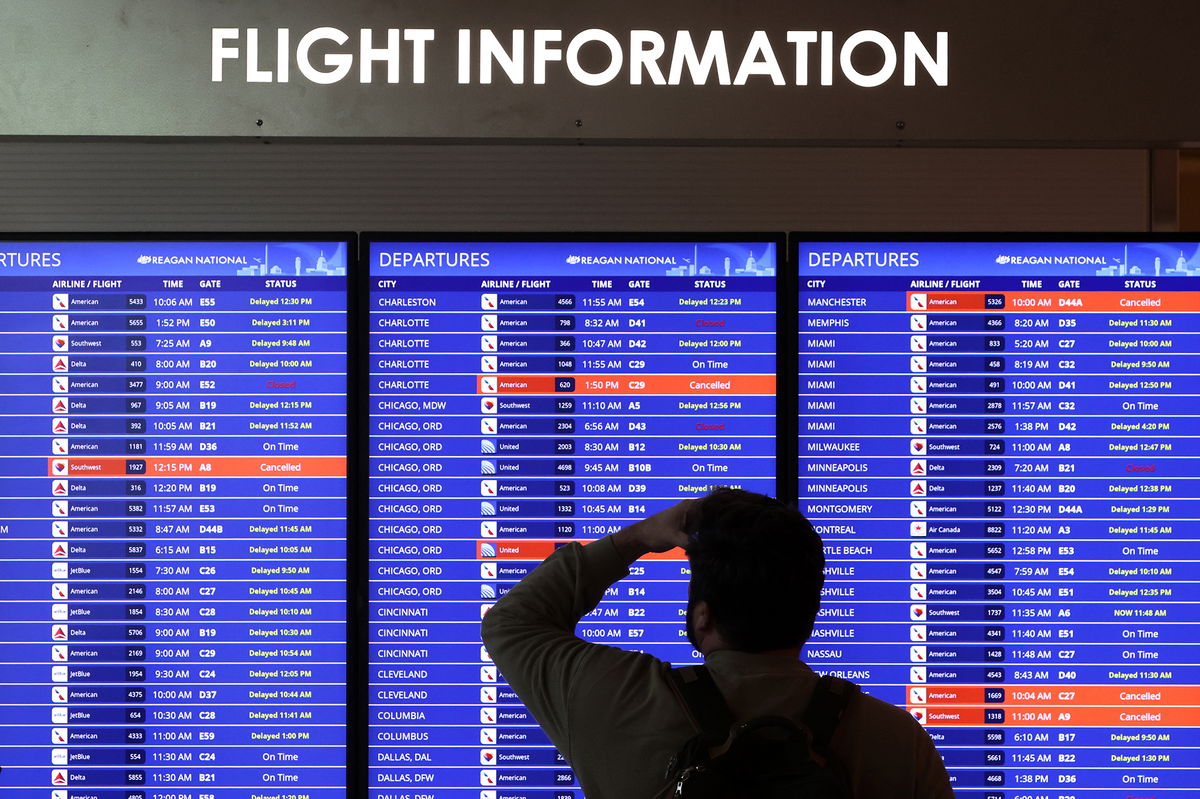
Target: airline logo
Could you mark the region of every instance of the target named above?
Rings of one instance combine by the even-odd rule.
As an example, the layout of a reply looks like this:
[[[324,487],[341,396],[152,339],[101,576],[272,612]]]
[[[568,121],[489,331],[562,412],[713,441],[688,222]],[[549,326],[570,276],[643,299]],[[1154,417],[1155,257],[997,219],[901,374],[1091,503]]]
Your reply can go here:
[[[927,607],[923,604],[914,604],[910,606],[910,619],[914,621],[924,621],[927,617]]]
[[[486,394],[494,394],[498,393],[498,381],[496,377],[492,376],[483,376],[480,380],[480,391]]]
[[[68,629],[66,625],[53,625],[51,635],[52,641],[66,641],[68,638]]]
[[[922,436],[926,434],[928,429],[926,417],[915,417],[910,419],[910,435]]]
[[[915,332],[923,332],[928,329],[927,316],[923,314],[912,314],[910,317],[910,329]]]
[[[495,435],[498,430],[498,424],[496,420],[492,418],[485,417],[480,419],[480,432],[485,435]]]
[[[498,533],[498,526],[496,521],[480,521],[480,533],[481,537],[490,538],[495,538]]]
[[[68,765],[68,750],[64,748],[53,748],[51,751],[51,759],[52,765]]]
[[[926,724],[927,719],[925,711],[923,708],[912,707],[908,709],[908,711],[912,717],[922,725]]]
[[[498,316],[494,314],[485,314],[481,316],[481,330],[485,332],[494,332],[498,330]]]
[[[68,728],[56,727],[51,730],[51,744],[62,745],[68,743]]]
[[[480,709],[480,723],[487,724],[495,724],[497,718],[496,709],[485,707]]]
[[[926,454],[928,449],[926,440],[922,438],[915,438],[910,440],[910,454],[917,455],[922,455]]]
[[[494,603],[484,603],[480,605],[480,619],[484,618],[489,610],[493,607]]]
[[[910,393],[927,393],[927,378],[915,376],[910,378]]]
[[[496,443],[489,439],[482,439],[480,443],[482,454],[492,454],[496,453]]]
[[[52,521],[52,536],[55,537],[64,538],[68,537],[68,524],[63,521]]]
[[[927,575],[927,569],[925,563],[912,563],[910,566],[910,579],[915,580],[924,580]]]
[[[915,311],[925,311],[928,307],[928,302],[927,295],[923,293],[915,293],[910,295],[909,300],[909,309]]]
[[[497,785],[497,772],[493,769],[482,769],[480,772],[480,785],[485,786],[493,786]]]
[[[65,417],[57,417],[52,420],[52,432],[56,435],[62,435],[67,433],[69,428],[69,419]]]
[[[69,337],[65,335],[54,335],[51,340],[52,346],[52,351],[59,352],[64,352],[69,350]]]
[[[52,459],[51,468],[52,473],[56,475],[64,475],[69,474],[69,459]]]
[[[497,761],[497,753],[495,749],[487,748],[480,750],[480,763],[483,765],[494,765]]]
[[[927,641],[927,629],[926,625],[920,624],[910,625],[910,641],[923,642]]]
[[[928,350],[927,336],[923,335],[914,335],[910,337],[910,351],[915,352],[927,352]]]
[[[68,702],[68,695],[66,687],[54,686],[51,690],[51,702],[60,704]]]
[[[497,799],[497,792],[493,790],[481,790],[479,795],[479,799]]]
[[[494,545],[489,542],[482,542],[480,545],[480,556],[486,558],[494,558],[496,555],[496,550]]]
[[[69,515],[69,506],[67,501],[63,500],[54,500],[52,503],[52,515],[58,517],[65,517]]]
[[[495,497],[498,493],[498,480],[480,480],[480,490],[481,496],[488,497]]]
[[[492,662],[492,658],[486,647],[482,645],[480,647],[480,660],[488,663]]]
[[[927,400],[922,397],[912,397],[910,400],[910,413],[923,414],[927,412]]]
[[[53,769],[51,777],[51,783],[56,786],[61,785],[67,785],[69,781],[69,772],[64,769]]]
[[[52,620],[59,621],[66,621],[69,617],[69,605],[65,604],[57,603],[52,605],[51,612]]]
[[[51,406],[52,413],[67,413],[69,410],[69,405],[66,398],[62,397],[56,397],[52,399]]]
[[[923,373],[928,371],[927,355],[910,356],[910,372]]]
[[[52,665],[52,681],[58,683],[68,683],[69,671],[67,666],[61,665]],[[52,721],[56,723],[67,723],[66,708],[52,708]],[[57,716],[57,711],[62,711],[62,720],[60,722]]]
[[[494,666],[481,666],[479,674],[480,682],[489,683],[496,683],[498,680],[498,669]]]
[[[493,503],[485,501],[481,501],[480,514],[482,516],[493,516],[497,515],[497,511],[496,507]],[[482,553],[484,557],[495,557],[495,552],[493,547],[491,553],[489,554],[485,551]]]
[[[60,376],[52,376],[52,391],[55,393],[67,393],[69,389],[69,382],[67,378]]]
[[[70,305],[69,294],[61,293],[63,294],[52,294],[52,308],[55,310],[68,310]]]
[[[69,567],[67,563],[63,561],[54,561],[51,566],[52,576],[53,579],[67,579],[69,576]]]
[[[910,647],[910,662],[917,663],[923,663],[927,662],[927,647],[923,645],[914,645]]]
[[[494,335],[482,335],[481,340],[480,347],[483,352],[498,352],[498,337]]]
[[[492,600],[496,599],[496,592],[495,587],[486,583],[480,584],[480,599]]]
[[[927,503],[923,500],[915,500],[910,502],[910,516],[920,518],[926,517],[927,513]]]
[[[52,599],[67,599],[68,595],[68,585],[65,583],[54,582],[51,587]]]
[[[910,474],[915,475],[922,476],[927,473],[927,462],[923,459],[914,459],[910,461]]]
[[[498,295],[494,294],[483,294],[481,297],[481,310],[498,310]]]
[[[496,579],[497,575],[497,568],[495,563],[491,562],[482,562],[480,565],[480,575],[482,579]]]
[[[925,600],[928,596],[926,584],[920,583],[914,583],[910,585],[910,599],[921,601]]]
[[[51,660],[54,662],[66,662],[69,658],[69,648],[65,645],[52,645]]]
[[[925,522],[915,521],[910,523],[910,537],[925,537],[927,534],[927,526]]]
[[[496,413],[498,409],[498,402],[497,398],[485,396],[486,397],[481,397],[480,408],[482,413]]]
[[[66,314],[55,314],[52,318],[52,329],[57,332],[60,331],[65,331],[69,329],[69,316]]]
[[[916,559],[924,559],[927,555],[927,550],[926,545],[922,542],[910,542],[910,557]]]
[[[485,686],[480,687],[480,703],[493,704],[497,702],[497,689],[493,686]]]
[[[920,497],[927,496],[928,491],[927,486],[927,481],[923,480],[912,480],[910,483],[910,496]]]
[[[927,682],[927,666],[910,666],[910,682],[921,683]]]
[[[913,704],[925,704],[927,701],[927,689],[923,686],[914,686],[909,688],[909,702]]]
[[[491,355],[483,355],[480,362],[481,364],[480,368],[482,372],[489,373],[494,373],[498,371],[498,357]]]
[[[481,474],[488,475],[495,475],[497,470],[495,463],[489,460],[482,460],[480,463],[480,468]]]
[[[67,480],[52,480],[52,496],[67,496],[69,493],[69,488]]]
[[[69,372],[69,360],[64,356],[56,356],[52,358],[52,372]]]
[[[496,729],[486,727],[480,729],[480,743],[484,745],[496,745],[498,738]]]
[[[67,455],[69,452],[69,440],[64,438],[56,438],[52,440],[52,455]]]

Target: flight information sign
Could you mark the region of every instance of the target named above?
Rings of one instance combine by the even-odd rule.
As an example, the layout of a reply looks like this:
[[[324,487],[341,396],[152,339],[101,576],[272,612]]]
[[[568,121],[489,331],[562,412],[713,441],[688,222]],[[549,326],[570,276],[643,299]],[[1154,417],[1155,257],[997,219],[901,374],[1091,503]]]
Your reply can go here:
[[[574,776],[492,665],[479,640],[479,622],[492,603],[563,542],[588,542],[717,484],[775,493],[776,242],[767,240],[689,241],[401,241],[370,241],[369,646],[370,685],[369,776],[371,797],[579,797]],[[682,635],[687,565],[676,552],[643,561],[578,628],[582,636],[688,663],[695,654]]]
[[[348,241],[55,241],[0,243],[0,368],[5,380],[0,448],[0,603],[0,794],[41,799],[289,799],[346,796],[346,318]]]
[[[1193,632],[1200,617],[1197,542],[1200,517],[1200,248],[1195,244],[1132,242],[859,242],[800,242],[795,250],[799,279],[799,498],[827,543],[828,575],[820,620],[804,656],[817,670],[847,675],[924,723],[944,756],[959,798],[1191,797],[1200,787],[1200,647]]]

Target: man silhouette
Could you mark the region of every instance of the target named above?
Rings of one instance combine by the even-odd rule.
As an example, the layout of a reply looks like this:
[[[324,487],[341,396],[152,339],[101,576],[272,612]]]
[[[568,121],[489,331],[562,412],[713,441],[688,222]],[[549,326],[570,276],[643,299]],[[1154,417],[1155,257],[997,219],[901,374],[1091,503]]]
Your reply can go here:
[[[801,720],[818,677],[799,657],[816,618],[824,576],[824,554],[820,539],[803,515],[770,497],[734,489],[718,489],[702,499],[684,501],[585,547],[575,543],[562,547],[495,604],[482,623],[483,640],[500,671],[572,767],[588,799],[636,799],[653,796],[665,785],[667,763],[696,732],[668,677],[670,665],[650,655],[584,641],[573,634],[577,622],[600,602],[607,588],[629,574],[629,565],[645,554],[684,547],[692,569],[684,627],[738,722],[770,714]],[[845,771],[856,799],[953,799],[949,778],[928,734],[906,711],[854,691],[829,747]]]

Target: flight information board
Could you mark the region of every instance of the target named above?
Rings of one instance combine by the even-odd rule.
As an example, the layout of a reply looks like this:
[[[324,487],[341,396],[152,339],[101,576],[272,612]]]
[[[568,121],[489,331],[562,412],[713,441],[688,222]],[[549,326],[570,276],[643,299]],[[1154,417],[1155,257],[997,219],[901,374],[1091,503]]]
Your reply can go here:
[[[767,241],[487,241],[407,242],[381,239],[370,243],[370,645],[370,796],[375,797],[579,797],[573,774],[504,682],[479,642],[479,622],[492,603],[564,541],[591,541],[718,483],[768,493],[775,492],[776,242]],[[695,656],[682,635],[687,570],[679,552],[642,561],[578,630],[590,639],[653,652],[677,663]]]
[[[5,380],[0,448],[0,595],[4,620],[0,651],[0,794],[41,799],[290,799],[346,796],[346,318],[348,241],[61,241],[0,243],[0,370]]]
[[[799,504],[825,538],[829,562],[822,617],[804,656],[818,670],[844,674],[923,721],[944,756],[960,798],[1192,797],[1200,787],[1200,647],[1194,632],[1200,616],[1197,545],[1200,508],[1200,249],[1194,244],[1099,242],[855,242],[800,242],[795,249],[799,278]]]

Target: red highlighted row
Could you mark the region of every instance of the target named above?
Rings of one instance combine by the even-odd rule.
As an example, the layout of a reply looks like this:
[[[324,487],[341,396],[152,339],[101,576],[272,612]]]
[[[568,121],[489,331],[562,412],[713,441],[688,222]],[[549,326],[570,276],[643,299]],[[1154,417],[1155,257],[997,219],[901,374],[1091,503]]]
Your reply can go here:
[[[1167,313],[1183,313],[1200,311],[1200,292],[1147,292],[1141,291],[1119,292],[1087,291],[1023,292],[932,292],[910,291],[907,295],[907,310],[919,313],[960,312],[1044,312]],[[990,304],[987,298],[997,298]]]
[[[535,394],[589,394],[666,395],[774,395],[776,390],[776,375],[759,374],[749,375],[680,375],[610,374],[530,375],[477,375],[477,393],[490,395]]]
[[[931,726],[1048,727],[1161,727],[1200,727],[1194,707],[1176,707],[1148,708],[1144,706],[1116,707],[1084,707],[1069,705],[1046,705],[1019,709],[1004,708],[1003,722],[985,720],[986,708],[908,706],[909,713],[924,725]]]
[[[1139,706],[1156,704],[1186,706],[1200,706],[1200,686],[1182,685],[1149,686],[1105,685],[1004,685],[1004,702],[985,703],[985,691],[995,690],[1000,686],[970,685],[931,685],[909,686],[910,696],[914,690],[920,692],[926,705],[980,705],[1012,707],[1019,705],[1041,706],[1049,704],[1061,705],[1070,704],[1089,706]]]
[[[141,476],[166,477],[346,477],[346,458],[342,456],[289,457],[241,456],[237,457],[132,458],[118,457],[70,457],[52,458],[48,460],[48,477],[118,477]],[[144,468],[130,469],[130,463],[144,464]]]

